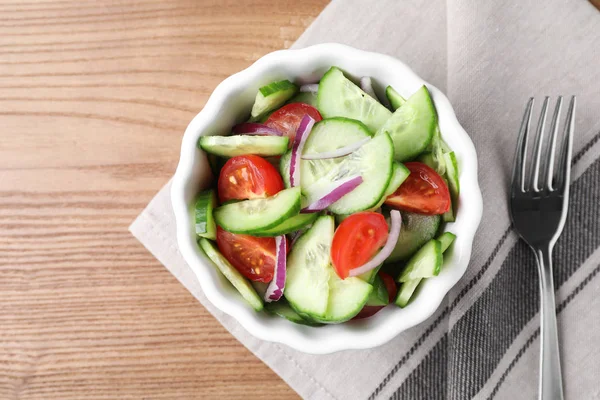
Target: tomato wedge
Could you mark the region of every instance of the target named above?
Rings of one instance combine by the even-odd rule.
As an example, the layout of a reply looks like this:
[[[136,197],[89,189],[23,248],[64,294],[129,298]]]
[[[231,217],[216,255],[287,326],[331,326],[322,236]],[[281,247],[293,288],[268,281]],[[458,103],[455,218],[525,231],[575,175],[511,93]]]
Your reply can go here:
[[[313,118],[317,122],[322,120],[322,117],[316,108],[304,103],[291,103],[282,107],[270,115],[265,124],[280,131],[290,139],[289,146],[291,148],[294,139],[299,125],[304,115],[307,114]]]
[[[410,170],[410,174],[395,193],[386,198],[385,204],[398,209],[428,215],[432,215],[443,214],[449,210],[451,205],[451,200],[449,191],[446,183],[442,177],[435,171],[424,163],[418,162],[408,162],[404,165]]]
[[[397,294],[397,289],[396,284],[392,276],[384,272],[381,271],[377,274],[382,278],[388,292],[388,297],[390,304],[394,301]],[[370,317],[374,315],[386,306],[366,306],[352,319],[361,319]]]
[[[272,280],[276,261],[276,253],[275,238],[271,237],[257,237],[246,235],[230,233],[217,226],[217,244],[220,251],[227,260],[243,275],[250,280],[268,283]]]
[[[362,212],[351,215],[347,218],[339,225],[334,234],[331,250],[331,257],[334,268],[340,278],[344,279],[349,276],[350,270],[361,266],[370,260],[386,242],[388,237],[388,225],[382,214],[374,212]]]
[[[221,170],[218,181],[218,193],[220,201],[223,202],[230,200],[240,200],[269,197],[284,189],[284,185],[281,176],[274,166],[264,159],[255,155],[244,155],[231,158],[225,164]]]

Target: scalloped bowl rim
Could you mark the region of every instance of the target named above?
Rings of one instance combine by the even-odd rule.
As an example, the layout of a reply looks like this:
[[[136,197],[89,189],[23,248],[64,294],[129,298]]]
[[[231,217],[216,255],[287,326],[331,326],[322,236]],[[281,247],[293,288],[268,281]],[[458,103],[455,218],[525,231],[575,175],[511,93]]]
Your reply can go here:
[[[178,245],[182,256],[195,273],[206,297],[216,308],[236,319],[249,333],[262,340],[284,344],[300,351],[315,354],[325,354],[343,350],[372,348],[386,343],[402,332],[428,319],[439,307],[444,297],[465,273],[470,259],[474,237],[482,216],[482,199],[477,178],[477,155],[471,139],[459,123],[449,101],[442,92],[419,77],[402,62],[390,56],[356,49],[348,46],[330,43],[294,50],[281,50],[266,55],[244,70],[229,77],[219,84],[200,113],[190,122],[183,137],[180,160],[171,187],[171,199],[176,220]],[[461,191],[456,222],[447,225],[446,230],[456,233],[457,239],[439,276],[425,281],[418,296],[406,308],[387,307],[373,317],[363,320],[317,328],[294,324],[281,318],[254,311],[239,295],[235,295],[198,247],[192,231],[191,200],[198,190],[191,181],[198,176],[194,171],[206,169],[206,162],[202,167],[201,154],[196,145],[198,138],[207,132],[216,122],[220,109],[229,106],[244,88],[255,93],[259,84],[264,84],[266,76],[283,75],[300,82],[315,80],[315,70],[335,65],[354,76],[359,73],[373,78],[375,82],[379,82],[406,89],[400,94],[409,95],[411,90],[425,84],[429,89],[437,109],[442,136],[455,152],[459,162]],[[250,102],[240,114],[247,113],[251,106]]]

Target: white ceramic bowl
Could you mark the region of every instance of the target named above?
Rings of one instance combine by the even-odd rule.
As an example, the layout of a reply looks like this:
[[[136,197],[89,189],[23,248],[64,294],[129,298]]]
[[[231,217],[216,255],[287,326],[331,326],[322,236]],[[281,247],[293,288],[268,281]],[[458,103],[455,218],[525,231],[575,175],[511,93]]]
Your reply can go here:
[[[246,69],[224,80],[214,91],[203,110],[193,119],[187,128],[183,139],[180,161],[173,180],[171,196],[177,227],[177,236],[180,252],[197,276],[206,296],[214,306],[233,317],[248,331],[259,339],[282,343],[300,351],[316,354],[330,353],[342,350],[372,348],[387,342],[400,333],[424,321],[434,313],[447,293],[463,275],[469,262],[474,236],[482,215],[482,199],[477,179],[477,161],[475,149],[469,137],[457,120],[449,100],[436,88],[424,81],[403,63],[389,56],[362,51],[339,44],[322,44],[302,49],[277,51],[264,56]],[[444,139],[456,153],[459,165],[461,191],[456,222],[447,225],[446,229],[456,234],[458,238],[445,258],[445,263],[439,276],[426,280],[414,301],[407,308],[387,307],[371,318],[337,325],[330,325],[316,328],[294,324],[284,319],[262,312],[256,313],[216,269],[197,246],[192,217],[194,199],[197,193],[211,184],[210,171],[206,156],[196,145],[200,136],[227,134],[235,124],[243,121],[248,115],[259,87],[277,80],[288,79],[297,83],[316,82],[332,66],[338,66],[354,78],[369,76],[373,78],[375,89],[381,95],[386,85],[391,85],[406,98],[424,84],[429,88],[438,111],[440,128]]]

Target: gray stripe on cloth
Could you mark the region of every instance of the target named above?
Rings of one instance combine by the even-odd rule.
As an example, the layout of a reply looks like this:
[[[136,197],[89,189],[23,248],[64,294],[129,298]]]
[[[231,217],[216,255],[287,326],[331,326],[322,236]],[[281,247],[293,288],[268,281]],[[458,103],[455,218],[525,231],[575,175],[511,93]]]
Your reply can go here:
[[[483,386],[494,370],[507,349],[525,325],[537,313],[539,306],[538,278],[532,251],[520,240],[513,248],[496,276],[490,285],[462,318],[456,323],[449,333],[447,351],[450,355],[448,359],[448,399],[461,399],[472,398]],[[570,213],[563,236],[557,245],[554,259],[561,267],[560,271],[554,270],[556,287],[560,287],[581,265],[600,244],[600,208],[591,206],[600,204],[600,185],[595,185],[600,179],[600,159],[597,159],[583,175],[572,184],[572,199],[570,205]],[[422,387],[431,387],[436,381],[438,377],[421,375],[417,378],[424,383]],[[416,377],[412,375],[397,389],[402,393],[415,386],[410,380]],[[432,367],[419,365],[423,371],[433,371]],[[573,238],[579,238],[577,245],[573,245]],[[422,363],[431,362],[432,358],[425,358]]]
[[[443,310],[443,311],[424,332],[418,340],[413,345],[402,357],[383,380],[372,393],[368,398],[371,400],[378,396],[400,369],[425,341],[430,334],[439,325],[478,282],[483,276],[493,262],[498,253],[508,238],[512,228],[508,227],[504,232],[485,263],[479,270],[479,271],[459,293],[450,305]],[[600,141],[600,131],[573,156],[573,165],[576,165],[583,157],[596,143]],[[568,233],[564,230],[563,237]],[[556,250],[558,253],[558,246]]]
[[[424,361],[411,374],[409,378],[405,381],[408,385],[405,391],[396,390],[391,397],[392,400],[444,400],[446,395],[447,373],[446,365],[447,363],[447,333],[443,336],[433,349],[425,356]],[[436,382],[431,382],[424,379],[426,377],[436,377]],[[434,386],[426,386],[424,385],[433,385]]]
[[[540,329],[538,328],[526,341],[508,367],[502,374],[488,398],[490,400],[494,398],[498,392],[498,391],[508,375],[520,359],[535,340],[540,335]],[[586,277],[556,308],[557,314],[560,314],[573,299],[597,276],[600,271],[600,265],[597,265]]]

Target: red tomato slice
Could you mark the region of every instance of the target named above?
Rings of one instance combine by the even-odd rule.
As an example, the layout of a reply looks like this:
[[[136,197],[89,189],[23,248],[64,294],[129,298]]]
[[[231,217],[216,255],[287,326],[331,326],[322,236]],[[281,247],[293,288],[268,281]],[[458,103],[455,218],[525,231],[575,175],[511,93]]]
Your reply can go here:
[[[387,290],[388,294],[389,302],[391,303],[394,301],[397,294],[397,289],[396,284],[392,276],[384,272],[380,271],[378,274],[383,280]],[[386,306],[366,306],[352,319],[361,319],[370,317],[374,315]]]
[[[394,194],[388,196],[384,204],[403,210],[422,214],[431,215],[442,214],[450,210],[451,202],[450,194],[446,184],[442,177],[435,171],[424,163],[418,162],[409,162],[404,165],[409,169],[411,173]]]
[[[317,122],[322,120],[322,117],[317,109],[305,103],[292,103],[282,107],[270,115],[265,124],[280,131],[290,139],[289,146],[291,148],[294,139],[299,125],[304,115],[307,114],[313,118]]]
[[[382,279],[385,285],[388,292],[388,296],[390,304],[394,301],[397,294],[397,288],[396,283],[393,277],[390,275],[382,271],[378,272],[379,275]]]
[[[276,252],[275,238],[271,237],[256,237],[228,232],[217,226],[217,244],[220,251],[227,260],[243,275],[250,280],[268,283],[272,280],[274,271]]]
[[[339,226],[335,232],[331,249],[331,257],[333,265],[339,277],[343,279],[348,277],[350,270],[358,267],[369,261],[379,250],[386,243],[388,236],[388,225],[383,215],[375,212],[361,212],[352,215],[345,219]]]
[[[255,155],[244,155],[231,158],[225,164],[221,170],[218,181],[218,192],[220,201],[223,202],[230,200],[239,200],[269,197],[284,189],[284,185],[281,176],[274,166],[264,159]]]

